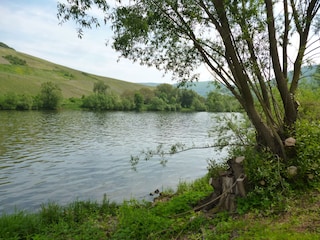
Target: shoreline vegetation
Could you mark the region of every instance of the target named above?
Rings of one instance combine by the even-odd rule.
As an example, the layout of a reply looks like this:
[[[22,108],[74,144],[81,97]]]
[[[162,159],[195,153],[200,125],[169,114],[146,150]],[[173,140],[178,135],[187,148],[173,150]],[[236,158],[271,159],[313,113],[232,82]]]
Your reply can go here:
[[[80,110],[80,109],[98,111],[174,111],[185,112],[198,111],[221,112],[238,112],[242,110],[234,97],[214,91],[209,93],[206,97],[202,97],[194,91],[189,89],[181,89],[169,84],[161,84],[153,89],[143,87],[138,90],[127,90],[120,95],[118,95],[110,90],[110,87],[101,81],[95,82],[92,94],[86,96],[84,95],[80,98],[73,97],[69,98],[63,98],[62,92],[60,88],[56,83],[49,81],[41,84],[40,91],[37,95],[18,94],[11,92],[0,95],[0,110],[59,110],[63,109]]]
[[[220,84],[207,82],[198,87],[197,91],[193,90],[185,86],[178,87],[170,84],[161,84],[154,86],[143,85],[95,75],[79,71],[62,66],[25,54],[16,51],[5,44],[0,42],[0,110],[38,110],[43,109],[47,110],[66,109],[86,109],[100,111],[193,111],[232,112],[241,110],[240,105],[233,96],[227,93],[226,89]]]
[[[192,212],[192,207],[196,205],[200,199],[209,194],[212,190],[208,183],[208,175],[191,183],[183,182],[179,183],[177,191],[165,190],[155,203],[147,202],[139,202],[133,199],[119,204],[109,202],[105,196],[102,202],[86,201],[77,201],[65,206],[60,206],[54,203],[42,205],[41,210],[35,213],[19,211],[13,214],[3,214],[0,218],[0,239],[311,239],[317,239],[320,232],[320,187],[288,197],[284,203],[285,207],[281,212],[270,212],[273,208],[267,209],[254,210],[243,214],[222,212],[214,215],[209,212]]]

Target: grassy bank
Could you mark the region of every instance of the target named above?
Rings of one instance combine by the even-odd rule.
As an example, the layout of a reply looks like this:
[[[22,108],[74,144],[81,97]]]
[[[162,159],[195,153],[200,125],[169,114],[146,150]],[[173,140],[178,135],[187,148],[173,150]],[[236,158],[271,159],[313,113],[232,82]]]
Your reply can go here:
[[[209,212],[193,212],[192,208],[200,199],[208,194],[212,189],[207,183],[207,176],[190,184],[180,183],[176,193],[168,192],[163,194],[161,200],[156,203],[131,201],[127,201],[120,205],[110,202],[105,198],[101,203],[93,202],[76,202],[64,207],[52,203],[44,206],[39,212],[35,213],[18,212],[14,214],[0,216],[0,239],[123,239],[317,239],[320,233],[320,192],[318,188],[306,193],[300,194],[296,193],[286,200],[285,209],[280,212],[269,213],[262,211],[249,212],[245,214],[233,214],[221,213],[213,215]]]

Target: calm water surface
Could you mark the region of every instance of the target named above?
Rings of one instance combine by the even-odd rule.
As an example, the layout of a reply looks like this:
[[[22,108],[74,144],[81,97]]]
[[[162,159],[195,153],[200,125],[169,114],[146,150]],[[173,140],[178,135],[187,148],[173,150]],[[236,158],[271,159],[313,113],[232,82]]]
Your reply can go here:
[[[156,157],[148,161],[141,160],[135,172],[130,165],[130,156],[139,154],[141,150],[154,149],[160,144],[164,144],[165,149],[178,142],[188,145],[202,146],[214,143],[215,139],[208,137],[208,130],[219,127],[215,119],[216,113],[167,113],[97,112],[75,111],[44,112],[32,111],[25,112],[9,111],[0,111],[0,212],[13,212],[15,208],[22,210],[34,211],[40,208],[42,203],[55,202],[62,204],[66,204],[76,200],[102,200],[104,193],[112,201],[121,202],[132,197],[139,199],[149,199],[148,194],[156,189],[175,188],[179,181],[190,181],[202,176],[206,173],[207,162],[208,158],[219,158],[224,157],[225,153],[220,154],[213,149],[195,150],[188,151],[168,157],[168,162],[165,167],[159,164],[160,159]]]

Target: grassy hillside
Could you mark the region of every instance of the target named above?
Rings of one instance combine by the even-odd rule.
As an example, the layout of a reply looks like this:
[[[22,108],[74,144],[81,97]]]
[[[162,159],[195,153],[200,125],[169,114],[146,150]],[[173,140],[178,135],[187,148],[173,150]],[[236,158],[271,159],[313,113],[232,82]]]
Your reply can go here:
[[[62,91],[64,98],[75,97],[80,97],[83,95],[88,95],[92,93],[94,82],[101,80],[110,87],[113,92],[120,94],[127,90],[131,90],[140,89],[143,85],[132,83],[110,78],[94,75],[79,71],[59,65],[16,51],[4,44],[0,44],[0,95],[5,93],[12,92],[19,94],[26,94],[35,95],[39,92],[40,86],[43,82],[51,81],[58,84]],[[25,61],[26,65],[11,64],[9,60],[4,57],[9,56]]]

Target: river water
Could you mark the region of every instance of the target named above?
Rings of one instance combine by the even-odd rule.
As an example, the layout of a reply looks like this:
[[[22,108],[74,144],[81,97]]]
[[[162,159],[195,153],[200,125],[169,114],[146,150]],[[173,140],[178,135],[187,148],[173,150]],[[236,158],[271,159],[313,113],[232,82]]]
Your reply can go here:
[[[203,146],[214,143],[216,139],[207,135],[210,130],[220,128],[216,118],[219,114],[203,112],[196,113],[128,112],[108,112],[64,111],[52,112],[30,111],[23,112],[15,111],[0,111],[0,213],[12,213],[14,209],[32,211],[38,210],[43,203],[54,202],[64,205],[76,200],[102,200],[104,193],[112,201],[121,202],[126,199],[135,198],[139,200],[150,198],[149,193],[157,189],[163,190],[170,188],[174,190],[179,181],[191,181],[206,174],[209,158],[218,160],[226,156],[226,152],[218,152],[214,149],[196,149],[183,152],[168,157],[166,166],[160,165],[160,158],[156,157],[147,161],[141,159],[135,172],[130,163],[130,157],[138,155],[142,150],[154,149],[162,143],[166,150],[173,144],[182,143],[188,146]]]

